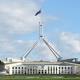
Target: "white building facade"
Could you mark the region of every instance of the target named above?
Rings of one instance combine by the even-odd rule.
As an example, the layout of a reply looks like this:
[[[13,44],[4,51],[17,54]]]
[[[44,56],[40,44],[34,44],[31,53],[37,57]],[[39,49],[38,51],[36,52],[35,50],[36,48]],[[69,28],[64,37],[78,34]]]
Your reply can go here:
[[[9,63],[5,65],[6,73],[10,75],[21,74],[27,75],[40,74],[44,74],[42,75],[47,74],[51,75],[54,74],[76,74],[78,70],[77,71],[78,68],[79,67],[74,64],[72,64],[61,62],[41,62],[37,61],[39,62],[23,62],[19,63],[21,62],[17,63]]]

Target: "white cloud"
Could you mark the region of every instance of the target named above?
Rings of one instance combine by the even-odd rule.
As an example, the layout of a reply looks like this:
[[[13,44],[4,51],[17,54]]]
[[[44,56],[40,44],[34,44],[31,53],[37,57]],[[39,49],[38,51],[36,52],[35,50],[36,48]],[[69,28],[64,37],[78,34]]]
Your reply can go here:
[[[34,16],[36,12],[37,12],[40,7],[40,5],[45,1],[43,0],[23,0],[25,1],[17,0],[10,0],[6,1],[7,0],[3,1],[0,4],[0,53],[3,53],[0,55],[3,55],[5,53],[15,53],[14,55],[20,54],[19,56],[24,54],[26,50],[32,47],[32,44],[36,41],[32,40],[33,41],[29,40],[30,41],[22,39],[20,38],[21,39],[16,39],[16,36],[17,38],[19,34],[24,35],[28,33],[31,33],[37,30],[38,26],[39,19],[40,21],[41,19],[41,18],[37,16],[37,17]],[[41,57],[47,60],[51,59],[49,58],[53,59],[53,55],[50,51],[46,46],[46,45],[43,44],[43,47],[41,47],[41,43],[39,43],[39,45],[36,49],[35,51],[34,49],[35,53],[37,49],[37,51],[39,54],[37,55],[41,55],[38,57]],[[45,16],[42,16],[42,17],[46,17],[45,19],[48,20],[53,20],[57,18],[55,17],[46,16],[48,17]],[[37,58],[33,55],[35,54],[31,54],[35,57],[33,58]],[[41,56],[45,56],[45,58],[43,57]],[[15,35],[16,34],[18,35]]]
[[[1,19],[0,17],[0,23],[2,26],[0,27],[4,27],[4,30],[6,26],[8,28],[8,32],[13,33],[26,33],[35,31],[38,21],[37,18],[39,18],[34,16],[34,15],[38,8],[38,7],[35,3],[30,1],[31,2],[27,1],[26,0],[26,4],[24,7],[23,4],[22,4],[18,1],[17,0],[15,5],[14,3],[15,1],[10,2],[12,1],[9,2],[11,3],[5,3],[5,2],[0,5],[0,15]],[[5,24],[5,26],[2,25]]]
[[[6,38],[2,38],[4,39],[0,39],[0,53],[14,53],[15,51],[15,49],[11,41],[10,41]]]
[[[5,1],[0,1],[0,53],[18,53],[19,49],[21,46],[18,45],[22,45],[22,48],[25,48],[24,43],[25,45],[28,44],[23,42],[25,41],[20,41],[19,39],[18,43],[15,38],[15,37],[19,37],[18,36],[18,34],[29,33],[35,31],[37,27],[38,20],[36,20],[40,17],[35,17],[34,15],[35,13],[38,9],[38,7],[36,3],[34,2],[32,1],[34,0],[26,1],[28,0],[23,1],[19,0],[3,0]],[[17,35],[13,34],[16,33]]]
[[[60,36],[61,40],[65,43],[66,43],[69,48],[70,48],[72,52],[79,53],[80,53],[80,39],[78,35],[78,34],[71,33],[63,32],[62,32]]]

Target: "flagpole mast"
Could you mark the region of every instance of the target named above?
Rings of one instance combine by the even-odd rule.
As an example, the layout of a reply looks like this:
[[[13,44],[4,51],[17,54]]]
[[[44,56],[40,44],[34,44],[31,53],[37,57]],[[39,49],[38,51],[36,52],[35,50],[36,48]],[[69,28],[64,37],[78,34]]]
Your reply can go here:
[[[42,29],[43,31],[42,27],[43,29],[43,26],[41,22],[41,19],[39,22],[39,40],[42,40],[46,45],[56,58],[58,60],[56,61],[61,61],[61,57],[62,58],[55,50],[48,42],[48,41],[45,40],[43,34]],[[35,42],[30,50],[29,50],[24,54],[23,59],[24,60],[30,53],[33,49],[37,46],[38,42]],[[41,10],[40,10],[34,15],[36,16],[41,13]],[[41,43],[41,45],[42,45],[42,44]]]
[[[43,26],[39,20],[39,38],[40,40],[43,36],[42,27]]]
[[[40,19],[39,22],[39,39],[41,39],[43,37],[42,32],[42,24]],[[34,15],[37,16],[41,13],[41,10],[40,10]]]

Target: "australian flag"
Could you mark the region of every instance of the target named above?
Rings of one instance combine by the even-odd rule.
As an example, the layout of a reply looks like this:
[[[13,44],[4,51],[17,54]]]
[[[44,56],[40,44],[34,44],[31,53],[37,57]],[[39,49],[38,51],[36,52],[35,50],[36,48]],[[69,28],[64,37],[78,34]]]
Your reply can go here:
[[[41,13],[41,10],[40,10],[34,15],[36,16]]]

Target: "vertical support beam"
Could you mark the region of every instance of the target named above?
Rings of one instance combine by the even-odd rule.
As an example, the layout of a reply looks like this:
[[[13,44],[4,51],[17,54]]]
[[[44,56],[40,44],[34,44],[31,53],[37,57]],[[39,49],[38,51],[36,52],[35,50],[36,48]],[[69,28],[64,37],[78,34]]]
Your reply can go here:
[[[39,38],[40,40],[43,36],[42,25],[40,21],[39,23]]]

